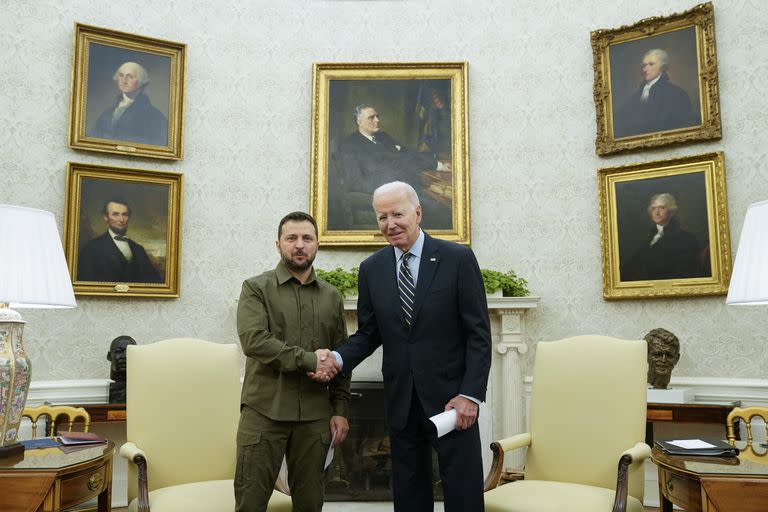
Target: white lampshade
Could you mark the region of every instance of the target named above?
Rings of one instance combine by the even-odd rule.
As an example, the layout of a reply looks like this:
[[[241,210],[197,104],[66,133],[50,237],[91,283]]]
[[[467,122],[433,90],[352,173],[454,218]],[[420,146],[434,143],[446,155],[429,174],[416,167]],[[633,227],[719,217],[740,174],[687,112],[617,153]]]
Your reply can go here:
[[[768,200],[750,205],[745,217],[735,261],[726,302],[733,305],[745,305],[764,304],[768,303]]]
[[[10,308],[42,308],[75,307],[76,303],[70,277],[54,215],[47,211],[11,205],[0,205],[0,303],[10,303]]]

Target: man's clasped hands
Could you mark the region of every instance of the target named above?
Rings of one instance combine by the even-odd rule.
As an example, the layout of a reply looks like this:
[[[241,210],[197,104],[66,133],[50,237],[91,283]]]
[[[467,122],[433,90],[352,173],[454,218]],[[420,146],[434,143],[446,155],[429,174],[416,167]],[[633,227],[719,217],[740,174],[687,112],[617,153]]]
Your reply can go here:
[[[319,349],[315,351],[317,358],[317,366],[315,372],[307,372],[307,375],[314,380],[321,383],[327,383],[337,375],[341,370],[341,366],[337,361],[333,353],[328,349]]]

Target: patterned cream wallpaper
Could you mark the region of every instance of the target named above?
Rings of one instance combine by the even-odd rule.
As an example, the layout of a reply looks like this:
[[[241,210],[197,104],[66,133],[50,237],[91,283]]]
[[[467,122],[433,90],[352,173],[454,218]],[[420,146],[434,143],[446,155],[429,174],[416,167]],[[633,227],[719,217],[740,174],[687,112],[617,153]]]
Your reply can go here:
[[[768,11],[760,0],[715,1],[724,138],[718,141],[602,158],[595,156],[590,30],[630,24],[644,17],[682,11],[694,6],[694,1],[608,0],[539,0],[431,1],[369,1],[233,2],[136,0],[126,6],[104,1],[0,0],[0,146],[0,202],[50,209],[63,222],[66,161],[180,171],[184,174],[184,195],[181,296],[178,300],[79,298],[77,310],[21,311],[28,322],[25,336],[36,380],[108,378],[107,347],[113,336],[130,334],[143,344],[169,337],[192,336],[223,342],[235,342],[234,303],[243,279],[275,265],[275,225],[284,212],[308,208],[312,62],[417,61],[469,61],[472,245],[483,268],[514,269],[529,280],[532,291],[544,301],[528,318],[528,338],[534,342],[593,332],[635,339],[654,327],[666,327],[682,339],[683,355],[675,374],[680,376],[764,378],[768,364],[768,309],[725,307],[724,297],[642,301],[606,302],[601,299],[601,265],[596,168],[719,150],[725,151],[731,238],[735,250],[747,204],[768,198],[768,148],[765,143],[768,71]],[[73,151],[66,147],[73,27],[75,21],[188,43],[185,160],[168,162]],[[361,250],[326,250],[317,258],[319,267],[353,266],[368,253]]]

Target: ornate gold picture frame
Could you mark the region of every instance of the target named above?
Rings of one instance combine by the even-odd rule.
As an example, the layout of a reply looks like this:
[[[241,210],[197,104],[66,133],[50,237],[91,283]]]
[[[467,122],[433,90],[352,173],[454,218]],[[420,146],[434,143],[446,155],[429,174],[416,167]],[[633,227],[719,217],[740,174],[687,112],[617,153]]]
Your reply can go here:
[[[700,140],[718,139],[722,136],[720,113],[713,5],[709,2],[696,6],[688,11],[667,16],[646,18],[632,25],[613,29],[600,29],[591,33],[594,62],[594,95],[597,125],[596,150],[598,155]]]
[[[178,43],[75,23],[73,64],[68,138],[70,148],[155,158],[181,160],[183,155],[183,133],[186,45]]]
[[[731,270],[731,256],[723,152],[705,154],[602,169],[598,170],[600,209],[603,283],[604,299],[619,299],[723,295],[727,293]]]
[[[418,193],[423,212],[422,227],[433,236],[466,244],[470,243],[467,62],[442,63],[319,63],[314,65],[313,72],[310,208],[318,223],[320,242],[327,246],[376,246],[386,244],[386,239],[378,230],[371,203],[373,190],[383,183],[398,180],[410,183]]]
[[[182,196],[182,174],[176,173],[69,162],[67,171],[65,223],[65,252],[76,295],[153,297],[179,297]]]

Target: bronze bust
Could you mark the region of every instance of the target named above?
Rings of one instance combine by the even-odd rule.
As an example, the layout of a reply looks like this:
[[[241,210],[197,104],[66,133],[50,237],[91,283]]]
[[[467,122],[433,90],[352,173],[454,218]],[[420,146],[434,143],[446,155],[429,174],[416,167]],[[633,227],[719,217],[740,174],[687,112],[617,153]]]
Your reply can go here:
[[[667,389],[670,381],[672,370],[679,360],[680,356],[680,344],[678,338],[672,333],[662,328],[655,328],[645,335],[644,339],[647,341],[648,347],[648,382],[654,389]]]
[[[126,403],[126,383],[127,361],[126,347],[129,345],[136,345],[136,341],[132,337],[125,335],[121,335],[112,340],[106,359],[111,362],[110,379],[114,381],[110,384],[109,399],[109,403]]]

